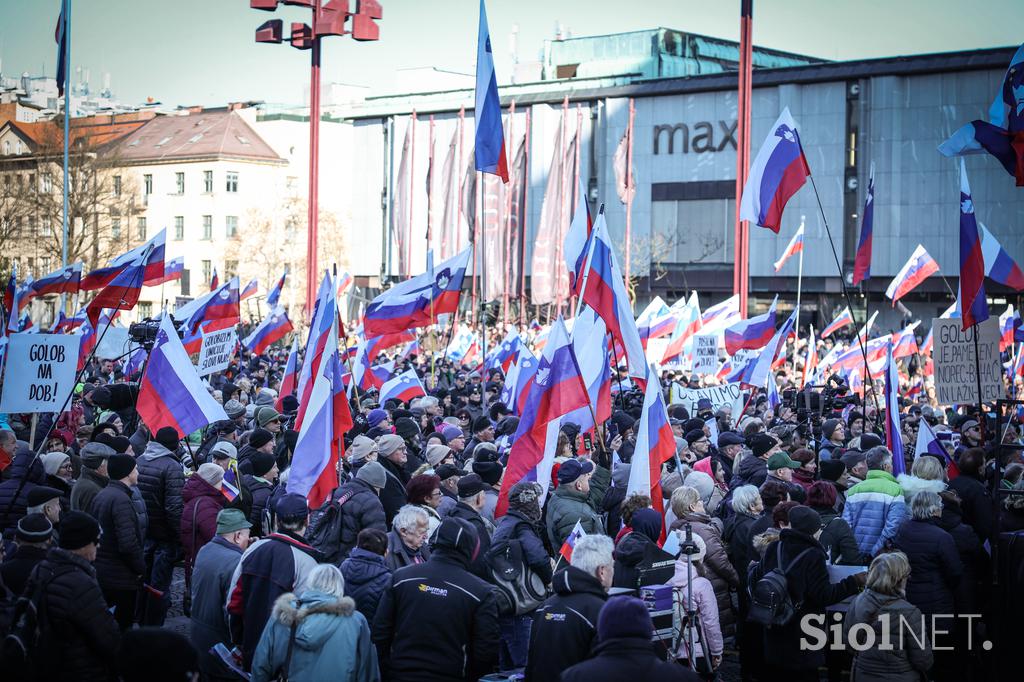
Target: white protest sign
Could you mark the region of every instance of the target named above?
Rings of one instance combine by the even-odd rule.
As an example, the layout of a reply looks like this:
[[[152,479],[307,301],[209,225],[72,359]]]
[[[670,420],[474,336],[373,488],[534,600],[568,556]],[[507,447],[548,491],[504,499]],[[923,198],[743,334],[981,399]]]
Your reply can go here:
[[[10,335],[6,351],[6,373],[0,400],[0,413],[19,413],[58,412],[62,407],[75,382],[81,337],[76,335],[52,334],[21,334]]]
[[[731,406],[734,417],[739,415],[744,405],[744,396],[739,382],[714,387],[695,389],[685,388],[677,383],[673,384],[670,393],[670,405],[682,404],[691,416],[695,416],[697,412],[697,401],[706,398],[711,402],[712,409],[716,411],[723,406]]]
[[[231,327],[227,329],[203,333],[202,342],[197,368],[198,376],[205,376],[215,372],[222,371],[227,368],[235,349],[237,338],[235,328]]]
[[[102,336],[95,350],[95,357],[101,359],[110,359],[119,358],[129,351],[131,344],[128,327],[111,325],[107,329],[103,325],[99,325],[98,334]]]
[[[713,374],[717,372],[718,368],[718,339],[717,335],[704,334],[694,335],[694,359],[692,371],[698,374]]]
[[[962,320],[937,318],[933,322],[934,348],[933,352],[935,388],[937,402],[942,405],[973,404],[979,403],[978,390],[978,368],[980,364],[981,402],[993,401],[1004,397],[1001,360],[999,350],[999,330],[996,318],[990,318],[976,326],[961,330]],[[977,334],[978,363],[975,354],[975,330]]]

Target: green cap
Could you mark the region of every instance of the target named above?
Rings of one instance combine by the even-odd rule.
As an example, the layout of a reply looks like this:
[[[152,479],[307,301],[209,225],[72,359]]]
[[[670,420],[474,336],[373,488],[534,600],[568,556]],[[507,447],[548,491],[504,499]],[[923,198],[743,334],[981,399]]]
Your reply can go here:
[[[767,461],[767,466],[768,470],[773,471],[783,468],[800,469],[802,465],[792,459],[784,452],[779,451],[771,455]]]
[[[241,510],[233,508],[225,508],[218,512],[217,517],[217,521],[216,534],[221,535],[232,533],[237,531],[251,528],[252,524],[247,520],[244,514]]]

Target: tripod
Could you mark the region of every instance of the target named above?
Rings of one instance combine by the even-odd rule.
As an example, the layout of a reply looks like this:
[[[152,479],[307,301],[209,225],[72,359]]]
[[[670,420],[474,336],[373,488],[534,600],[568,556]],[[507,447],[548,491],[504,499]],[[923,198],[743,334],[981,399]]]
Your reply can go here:
[[[694,577],[693,573],[692,556],[700,553],[700,549],[693,538],[691,523],[687,522],[684,526],[684,538],[680,544],[680,556],[686,556],[687,576],[686,597],[680,619],[680,625],[679,632],[673,646],[673,651],[679,651],[680,640],[684,644],[688,667],[698,675],[705,676],[713,673],[711,662],[704,639],[702,622],[694,604],[692,582]],[[705,662],[705,666],[698,667],[695,645],[700,646]]]

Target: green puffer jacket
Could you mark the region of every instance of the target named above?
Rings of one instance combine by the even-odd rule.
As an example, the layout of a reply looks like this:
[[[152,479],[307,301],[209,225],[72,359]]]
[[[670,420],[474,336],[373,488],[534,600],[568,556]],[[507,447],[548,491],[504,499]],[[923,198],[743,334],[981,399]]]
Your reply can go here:
[[[559,486],[549,500],[546,515],[546,526],[553,548],[560,548],[575,526],[576,522],[580,521],[582,528],[587,534],[604,533],[603,525],[599,510],[610,483],[611,475],[607,469],[596,465],[590,481],[590,492],[586,494],[578,492],[570,485]]]

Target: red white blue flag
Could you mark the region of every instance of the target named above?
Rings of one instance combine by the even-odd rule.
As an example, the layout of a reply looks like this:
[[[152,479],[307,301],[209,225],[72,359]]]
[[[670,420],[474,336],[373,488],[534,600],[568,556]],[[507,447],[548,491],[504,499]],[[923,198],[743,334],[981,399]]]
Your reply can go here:
[[[504,384],[500,399],[515,415],[521,416],[538,367],[538,360],[529,349],[524,346],[516,362],[510,369]]]
[[[139,299],[146,274],[148,264],[151,260],[155,246],[149,243],[144,251],[137,252],[133,261],[127,264],[117,266],[111,277],[88,305],[86,309],[87,315],[91,322],[95,325],[103,309],[130,310],[134,308]],[[163,261],[161,256],[160,263],[160,277],[163,273]]]
[[[915,355],[919,353],[919,349],[915,332],[921,321],[916,321],[900,331],[893,334],[892,339],[893,346],[892,353],[894,359],[899,359]]]
[[[56,294],[74,294],[78,292],[83,266],[80,261],[61,268],[34,281],[31,287],[36,296],[42,296]]]
[[[414,398],[426,395],[424,388],[414,369],[410,369],[386,381],[380,388],[379,402],[383,404],[390,398],[406,404]]]
[[[885,401],[885,427],[886,445],[893,455],[892,472],[894,476],[905,473],[904,451],[900,423],[899,404],[899,383],[898,368],[892,353],[892,348],[890,343],[887,355]]]
[[[923,455],[929,455],[937,457],[946,464],[948,477],[950,481],[960,474],[957,464],[951,458],[948,452],[926,420],[920,420],[914,455],[914,460]]]
[[[428,271],[397,284],[375,298],[367,307],[363,322],[365,334],[369,337],[398,332],[435,323],[439,315],[454,313],[457,309],[463,282],[472,251],[471,246],[450,259],[439,264]]]
[[[988,319],[989,313],[984,285],[985,266],[981,236],[979,231],[964,162],[961,158],[960,221],[960,305],[963,330]]]
[[[296,390],[299,341],[298,335],[295,335],[287,361],[280,386],[279,395],[275,405],[277,411],[282,411],[284,398],[295,393]]]
[[[288,272],[287,267],[284,272],[278,280],[267,296],[267,304],[270,306],[276,306],[278,302],[287,278]]]
[[[826,338],[836,331],[847,326],[854,324],[854,319],[849,307],[845,307],[837,316],[821,333],[821,338]]]
[[[153,280],[147,281],[147,286],[156,286],[171,281],[181,279],[184,269],[184,257],[180,256],[166,261],[164,268],[164,276]]]
[[[595,416],[599,424],[611,417],[611,387],[612,381],[610,348],[606,341],[606,327],[602,319],[590,307],[583,307],[574,322],[571,334],[573,349],[581,375],[586,386],[590,404],[566,414],[561,419],[561,424],[572,423],[579,426],[582,434],[591,431],[595,428]]]
[[[818,361],[818,356],[815,339],[814,329],[812,325],[810,328],[810,335],[808,340],[805,360],[801,378],[801,391],[809,382],[813,384],[817,369]]]
[[[501,116],[501,109],[496,79],[492,49],[484,0],[480,0],[480,4],[475,95],[475,170],[500,176],[505,183],[509,181]]]
[[[1019,291],[1024,290],[1024,272],[1002,246],[999,242],[983,224],[978,223],[981,234],[986,276],[999,283]]]
[[[260,323],[242,342],[243,346],[250,352],[256,355],[264,353],[270,346],[283,338],[294,329],[283,307],[277,307],[270,312]]]
[[[661,477],[662,465],[675,455],[676,444],[669,421],[662,391],[659,382],[653,380],[648,382],[646,389],[640,418],[636,425],[636,442],[626,491],[626,495],[638,494],[650,496],[653,505],[660,515],[664,514],[663,496],[661,489]],[[657,375],[652,367],[652,377]],[[665,535],[662,527],[662,540]]]
[[[796,123],[786,107],[775,123],[751,166],[750,173],[743,190],[740,217],[778,233],[780,228],[783,211],[787,202],[805,183],[810,171],[803,152]]]
[[[258,290],[258,279],[253,278],[242,290],[240,296],[240,300],[243,300],[256,294]]]
[[[897,301],[915,288],[933,274],[939,271],[939,267],[937,263],[928,253],[923,246],[919,244],[908,260],[892,280],[886,291],[886,296],[890,298],[894,307]],[[979,262],[979,273],[983,278],[983,264]],[[978,247],[978,257],[981,258],[980,241]]]
[[[560,555],[568,562],[571,562],[574,547],[580,538],[585,537],[587,534],[582,527],[581,523],[578,519],[575,526],[566,539],[559,551]]]
[[[767,312],[761,315],[742,320],[727,328],[724,333],[725,348],[729,355],[734,355],[740,350],[756,350],[762,348],[770,342],[775,333],[776,325],[776,313],[777,295]]]
[[[868,188],[864,208],[858,245],[855,257],[853,277],[853,285],[855,286],[870,278],[870,270],[872,254],[873,232],[874,186],[874,163],[871,163],[870,174]]]
[[[337,308],[336,291],[331,274],[327,272],[320,284],[304,352],[304,359],[298,378],[298,398],[300,407],[296,419],[296,429],[301,428],[302,423],[315,377],[320,376],[322,372],[321,365],[325,357],[325,350],[331,344],[337,345]],[[336,335],[334,339],[329,338],[332,333]]]
[[[774,264],[774,271],[778,273],[788,260],[795,255],[803,252],[804,248],[804,224],[802,221],[800,226],[788,244],[785,250],[778,260]]]
[[[111,283],[115,277],[130,267],[137,267],[140,256],[145,255],[142,265],[144,269],[140,286],[144,285],[149,286],[162,280],[165,274],[165,258],[166,230],[163,229],[145,243],[125,253],[111,261],[108,266],[91,271],[81,278],[80,288],[87,291],[103,288]]]
[[[693,336],[702,329],[702,317],[697,292],[693,290],[687,302],[680,307],[678,302],[672,306],[672,310],[676,311],[677,319],[676,324],[660,363],[665,364],[684,357],[692,353]]]

